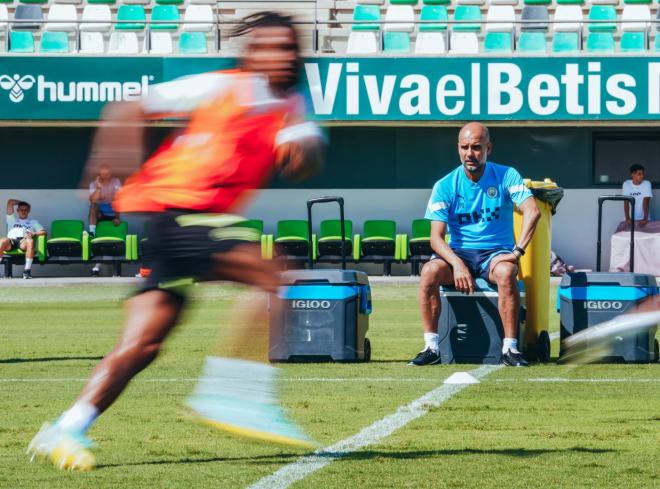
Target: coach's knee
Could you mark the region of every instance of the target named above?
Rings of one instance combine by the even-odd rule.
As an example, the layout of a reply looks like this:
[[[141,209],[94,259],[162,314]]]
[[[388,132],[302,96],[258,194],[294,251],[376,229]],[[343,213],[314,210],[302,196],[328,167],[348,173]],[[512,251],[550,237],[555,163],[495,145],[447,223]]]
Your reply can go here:
[[[508,288],[513,287],[517,284],[518,266],[511,262],[499,262],[496,266],[492,274],[495,281],[499,288]]]
[[[5,251],[9,249],[10,247],[10,240],[7,238],[0,238],[0,251]]]
[[[436,291],[441,283],[443,276],[447,271],[447,265],[440,260],[433,260],[426,263],[423,267],[420,274],[420,287],[424,292],[429,293]]]

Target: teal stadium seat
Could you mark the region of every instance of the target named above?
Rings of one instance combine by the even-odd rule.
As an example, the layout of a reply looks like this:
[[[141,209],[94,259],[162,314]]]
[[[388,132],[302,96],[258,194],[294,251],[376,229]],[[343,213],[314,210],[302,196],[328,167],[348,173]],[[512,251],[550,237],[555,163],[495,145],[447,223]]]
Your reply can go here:
[[[613,53],[615,48],[614,34],[616,31],[616,8],[612,5],[592,5],[588,17],[590,21],[602,21],[595,23],[589,24],[589,33],[586,44],[586,51],[590,52],[605,53]],[[612,21],[610,22],[601,22],[603,21]]]
[[[624,0],[624,6],[621,18],[622,35],[620,42],[620,52],[626,52],[639,53],[647,50],[649,32],[651,21],[650,0]]]
[[[141,5],[126,5],[120,5],[117,14],[117,19],[118,23],[114,26],[116,30],[143,30],[145,27],[146,19],[145,8]]]
[[[16,53],[35,53],[35,42],[33,33],[28,31],[21,31],[11,30],[9,37],[9,52]]]
[[[516,19],[514,8],[512,5],[498,4],[493,1],[488,10],[486,18],[486,34],[484,40],[484,51],[490,53],[509,53],[513,51],[514,23]]]
[[[180,21],[180,14],[176,5],[166,4],[167,5],[160,4],[154,6],[151,13],[151,22],[150,26],[152,30],[177,30],[179,26],[178,22]]]
[[[479,49],[478,34],[481,30],[481,11],[479,6],[473,5],[456,5],[454,12],[454,20],[458,22],[452,26],[452,30],[450,38],[450,52],[456,54],[479,54]]]
[[[417,5],[417,0],[390,0],[390,4],[387,10],[383,29],[384,43],[384,52],[392,54],[408,54],[411,50],[411,42],[410,35],[414,28],[415,13],[412,5]]]
[[[347,54],[372,54],[380,51],[379,46],[378,32],[380,29],[380,9],[378,5],[367,5],[357,4],[354,9],[353,14],[353,21],[357,23],[352,24],[351,32],[349,36],[347,47]]]
[[[68,34],[65,32],[56,32],[44,31],[42,35],[40,43],[40,52],[45,53],[69,53],[69,43]]]
[[[181,32],[179,39],[179,52],[182,54],[205,54],[208,52],[206,36],[204,32],[199,32],[194,31],[190,32]]]
[[[448,27],[448,14],[446,5],[450,0],[424,0],[420,15],[420,20],[429,23],[420,23],[419,30],[415,44],[415,54],[442,54],[446,52],[446,35]]]

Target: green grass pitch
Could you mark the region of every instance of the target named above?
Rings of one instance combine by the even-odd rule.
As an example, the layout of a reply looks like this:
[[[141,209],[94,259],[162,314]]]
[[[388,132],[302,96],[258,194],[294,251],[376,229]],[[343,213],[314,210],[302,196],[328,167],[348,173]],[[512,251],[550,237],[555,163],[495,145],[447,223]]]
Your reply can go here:
[[[43,421],[52,420],[73,401],[94,364],[114,345],[123,317],[121,300],[131,289],[118,287],[0,288],[0,488],[244,488],[287,464],[296,462],[304,451],[233,438],[189,421],[183,405],[207,353],[212,353],[214,339],[239,288],[211,285],[196,287],[191,308],[159,359],[133,382],[116,404],[97,423],[89,434],[95,440],[98,469],[90,473],[62,473],[43,463],[29,464],[24,449]],[[596,365],[575,368],[550,364],[523,369],[500,369],[379,443],[335,461],[292,487],[359,488],[660,488],[660,365]],[[475,368],[471,366],[406,367],[406,362],[422,347],[415,285],[374,285],[374,306],[369,335],[374,350],[371,364],[328,364],[282,365],[281,391],[284,404],[305,430],[325,445],[344,439],[440,385],[453,372]],[[557,331],[557,317],[553,312],[550,332]],[[533,380],[554,378],[569,379],[574,382]],[[553,354],[559,351],[555,340]]]

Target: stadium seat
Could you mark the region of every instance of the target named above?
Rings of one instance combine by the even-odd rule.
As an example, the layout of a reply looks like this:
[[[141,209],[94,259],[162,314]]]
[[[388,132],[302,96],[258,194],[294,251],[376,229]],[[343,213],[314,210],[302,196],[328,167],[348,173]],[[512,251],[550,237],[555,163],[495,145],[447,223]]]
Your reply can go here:
[[[651,12],[648,4],[640,4],[640,0],[626,0],[621,17],[622,34],[620,42],[620,52],[644,52],[647,48],[647,41],[651,17]]]
[[[475,5],[457,5],[454,11],[454,20],[462,23],[453,24],[450,40],[450,53],[457,54],[479,54],[479,49],[478,34],[481,30],[481,14],[480,7]]]
[[[291,259],[302,259],[308,256],[310,243],[309,237],[308,224],[307,220],[280,220],[277,224],[276,237],[274,240],[276,255]]]
[[[208,52],[206,35],[202,32],[181,32],[179,39],[179,53],[184,54],[205,54]]]
[[[48,2],[48,0],[18,0],[23,4],[47,4]]]
[[[6,251],[0,254],[0,260],[4,265],[4,277],[12,277],[13,267],[14,264],[25,264],[25,254],[22,250],[18,249],[16,250]],[[42,263],[43,265],[46,255],[46,251],[45,246],[46,236],[42,235],[37,236],[35,247],[35,258],[37,259],[37,263]]]
[[[320,223],[320,230],[319,237],[317,241],[317,256],[319,260],[325,258],[331,261],[335,261],[341,257],[341,229],[339,220],[325,220]],[[353,227],[351,220],[345,220],[345,251],[347,260],[349,260],[352,254],[355,260],[359,259],[359,249],[355,248],[351,239]]]
[[[151,22],[150,26],[151,30],[177,30],[179,26],[180,16],[178,8],[174,5],[156,5],[152,8],[151,15]]]
[[[401,245],[402,249],[402,255],[400,258],[404,260],[410,259],[413,275],[419,275],[419,263],[430,259],[432,252],[430,241],[431,221],[424,219],[417,219],[412,221],[411,230],[411,237],[408,241],[406,235],[404,235],[404,241]]]
[[[362,236],[357,235],[355,240],[360,252],[360,260],[372,262],[383,263],[383,275],[391,275],[391,262],[399,258],[399,251],[397,246],[396,227],[395,221],[389,220],[368,220],[364,222]]]
[[[189,0],[190,2],[190,4],[202,4],[215,5],[219,2],[216,0]]]
[[[249,219],[239,222],[231,227],[246,228],[252,230],[252,235],[248,235],[244,238],[236,238],[246,241],[260,244],[261,253],[262,259],[268,259],[272,258],[272,235],[263,234],[264,224],[263,220],[255,219]]]
[[[184,4],[184,0],[156,0],[156,4],[159,5],[182,5]]]
[[[96,237],[90,240],[91,261],[102,262],[109,262],[114,263],[115,267],[114,275],[117,276],[121,274],[121,263],[127,261],[132,261],[135,247],[134,241],[137,242],[137,235],[128,235],[128,224],[124,221],[120,222],[118,226],[115,226],[112,221],[102,221],[97,224],[96,231]]]
[[[415,54],[442,54],[446,52],[446,43],[448,14],[446,6],[439,3],[449,3],[449,0],[424,0],[424,5],[421,10],[420,20],[430,22],[419,24],[419,31],[415,44]]]
[[[486,34],[484,40],[484,52],[497,52],[504,53],[513,51],[513,41],[515,14],[513,5],[505,5],[491,4],[488,10],[486,18]]]
[[[136,32],[131,32],[119,31],[117,32],[112,32],[109,42],[108,53],[117,55],[124,54],[138,54],[140,50],[138,37]]]
[[[35,42],[33,33],[28,31],[16,31],[14,30],[10,32],[9,39],[9,52],[16,53],[35,53]]]
[[[122,0],[122,4],[126,4],[143,5],[147,5],[152,2],[150,1],[152,0]]]
[[[172,54],[174,51],[174,47],[171,33],[159,31],[160,32],[150,32],[150,41],[149,52],[153,54]]]
[[[558,0],[558,4],[555,10],[554,18],[555,22],[552,43],[552,51],[556,53],[561,53],[566,54],[579,52],[581,48],[581,39],[583,16],[581,4],[583,0]]]
[[[616,8],[612,5],[607,5],[593,4],[589,12],[589,20],[594,21],[613,21],[611,22],[601,22],[589,24],[589,33],[586,44],[586,51],[590,52],[609,53],[614,52],[615,45],[614,38],[614,34],[616,31]]]
[[[40,42],[40,52],[45,53],[67,53],[70,51],[69,44],[69,40],[67,32],[57,32],[43,31]]]
[[[84,31],[80,33],[80,53],[85,54],[101,54],[105,52],[105,43],[103,33],[99,32],[84,32]]]
[[[52,3],[59,4],[78,4],[82,3],[82,0],[52,0]]]
[[[92,4],[89,4],[84,7],[81,19],[83,21],[80,26],[80,30],[83,32],[102,32],[110,30],[111,26],[112,14],[109,6],[101,4],[96,5]]]
[[[7,29],[9,16],[7,6],[3,4],[0,4],[0,32],[5,32]]]
[[[191,4],[186,7],[184,14],[184,23],[182,27],[183,30],[189,32],[208,32],[212,30],[214,21],[213,11],[210,5],[201,5]]]
[[[37,5],[26,5],[20,4],[16,6],[14,13],[14,21],[22,21],[20,22],[15,22],[11,25],[13,30],[40,30],[43,19],[43,14],[41,6]],[[28,21],[34,21],[37,23],[31,23]]]
[[[56,220],[52,222],[50,230],[50,236],[46,241],[46,247],[49,260],[71,261],[78,260],[88,261],[89,257],[89,245],[87,232],[84,231],[84,223],[80,220]]]
[[[120,31],[125,30],[144,30],[146,20],[145,9],[140,5],[121,5],[117,12],[117,22],[115,29]]]
[[[656,31],[654,44],[655,50],[656,52],[660,52],[660,6],[657,11],[656,18]]]
[[[547,50],[546,34],[548,30],[549,20],[549,13],[546,5],[525,5],[521,13],[521,19],[523,22],[517,46],[517,51],[528,53],[545,53]]]
[[[411,49],[410,34],[414,28],[415,13],[413,7],[417,2],[417,0],[390,0],[390,5],[387,10],[383,29],[384,43],[384,52],[395,54],[409,54]]]
[[[56,31],[73,32],[76,30],[77,22],[77,13],[75,5],[65,4],[53,4],[48,8],[47,19],[48,21],[45,26],[45,31]]]
[[[353,18],[354,22],[363,22],[353,24],[351,32],[349,36],[346,54],[371,54],[379,52],[379,42],[378,33],[380,29],[380,8],[376,5],[369,5],[357,4],[354,9]]]
[[[86,0],[86,4],[94,5],[97,4],[114,5],[116,2],[116,0]]]

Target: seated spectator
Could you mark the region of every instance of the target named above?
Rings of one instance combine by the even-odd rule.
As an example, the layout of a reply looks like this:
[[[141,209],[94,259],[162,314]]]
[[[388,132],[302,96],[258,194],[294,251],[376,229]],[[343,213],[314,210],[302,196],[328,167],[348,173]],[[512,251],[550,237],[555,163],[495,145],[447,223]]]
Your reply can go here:
[[[46,235],[44,228],[37,220],[28,218],[31,208],[29,203],[15,199],[9,199],[7,203],[7,225],[8,233],[6,238],[0,238],[0,252],[9,251],[19,249],[25,252],[25,265],[23,273],[23,279],[32,279],[31,271],[35,252],[34,236]]]
[[[120,215],[113,210],[112,202],[116,193],[121,187],[121,183],[118,179],[113,177],[109,166],[101,166],[99,174],[94,181],[90,183],[89,190],[89,199],[90,203],[89,216],[89,232],[92,238],[95,236],[97,222],[107,220],[111,220],[116,227],[120,222]],[[92,275],[96,276],[99,275],[101,265],[97,263],[92,270]]]
[[[622,189],[622,195],[627,196],[631,196],[635,199],[634,214],[634,219],[640,226],[644,226],[651,220],[650,211],[650,201],[653,196],[651,183],[645,179],[645,167],[639,164],[633,164],[630,168],[631,179],[623,182]],[[630,211],[630,206],[628,202],[624,202],[625,223],[631,223],[632,217]]]

